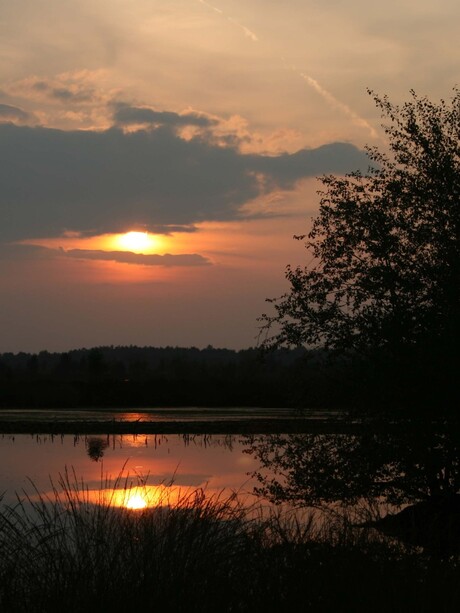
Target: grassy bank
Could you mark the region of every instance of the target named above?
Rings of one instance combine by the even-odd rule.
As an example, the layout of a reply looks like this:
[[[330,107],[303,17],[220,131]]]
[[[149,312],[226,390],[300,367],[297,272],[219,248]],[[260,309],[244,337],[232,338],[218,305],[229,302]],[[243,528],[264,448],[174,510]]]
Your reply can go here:
[[[254,509],[245,509],[234,499],[209,498],[200,490],[169,505],[166,499],[162,507],[134,511],[115,504],[111,495],[103,497],[100,504],[91,503],[85,485],[66,474],[54,488],[50,498],[36,492],[22,497],[15,506],[2,506],[0,514],[0,610],[4,613],[45,613],[65,610],[69,613],[84,611],[118,612],[135,611],[207,612],[304,610],[309,611],[457,611],[460,607],[459,559],[439,560],[384,540],[371,530],[357,529],[346,517],[334,516],[318,524],[312,516],[301,522],[280,514],[263,517]],[[111,484],[112,489],[123,487],[129,497],[129,486],[126,482]]]
[[[336,419],[324,419],[312,420],[300,418],[254,419],[228,420],[222,419],[213,421],[207,420],[183,421],[179,420],[169,421],[134,421],[112,420],[97,421],[91,420],[68,421],[56,419],[55,421],[25,420],[3,420],[0,414],[0,434],[53,434],[57,435],[66,434],[140,434],[256,434],[293,433],[328,433],[332,434],[356,432],[359,426]]]
[[[75,420],[67,419],[64,412],[61,418],[42,420],[38,418],[16,419],[5,419],[0,412],[0,434],[42,434],[59,435],[70,434],[74,435],[95,434],[130,434],[137,435],[160,434],[214,434],[218,435],[235,434],[357,434],[369,432],[378,433],[397,433],[403,431],[411,431],[428,427],[432,432],[447,428],[459,430],[459,421],[452,418],[449,422],[437,419],[381,420],[350,419],[345,414],[341,417],[317,418],[302,417],[284,418],[247,418],[243,419],[189,420],[176,419],[168,421],[151,419],[135,421],[111,419],[99,420]]]

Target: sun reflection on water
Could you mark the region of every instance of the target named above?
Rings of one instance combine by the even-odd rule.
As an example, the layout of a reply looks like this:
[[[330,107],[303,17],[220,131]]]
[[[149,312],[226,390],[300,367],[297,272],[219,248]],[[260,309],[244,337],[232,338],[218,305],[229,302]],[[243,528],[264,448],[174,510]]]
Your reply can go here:
[[[162,484],[158,485],[141,485],[133,487],[95,490],[89,490],[87,493],[88,502],[92,504],[123,508],[130,510],[143,510],[168,506],[181,506],[185,501],[189,501],[196,491],[196,487],[177,487]]]
[[[128,509],[136,510],[145,509],[148,505],[147,501],[143,497],[141,494],[137,493],[135,494],[131,494],[126,501],[124,506]]]

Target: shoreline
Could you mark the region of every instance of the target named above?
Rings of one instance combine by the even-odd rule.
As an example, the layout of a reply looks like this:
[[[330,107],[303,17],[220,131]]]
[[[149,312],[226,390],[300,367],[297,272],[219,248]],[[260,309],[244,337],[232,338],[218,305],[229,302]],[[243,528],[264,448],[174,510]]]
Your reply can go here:
[[[283,419],[260,418],[256,419],[201,421],[136,421],[132,422],[112,420],[108,421],[43,421],[21,420],[0,421],[0,434],[142,434],[308,434],[346,434],[357,433],[361,428],[360,424],[328,419],[323,419],[312,420],[299,418]]]

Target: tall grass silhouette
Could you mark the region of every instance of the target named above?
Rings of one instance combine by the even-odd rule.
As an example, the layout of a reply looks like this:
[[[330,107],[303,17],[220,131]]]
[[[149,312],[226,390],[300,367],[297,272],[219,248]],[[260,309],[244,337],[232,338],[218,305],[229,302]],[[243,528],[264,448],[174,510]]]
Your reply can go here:
[[[155,506],[134,510],[120,503],[120,499],[127,501],[137,486],[129,476],[122,473],[114,480],[102,479],[98,498],[73,471],[65,471],[47,493],[38,492],[31,481],[29,490],[18,495],[16,504],[0,503],[0,612],[5,613],[38,613],[96,611],[116,613],[139,610],[148,612],[161,611],[231,612],[236,611],[284,611],[293,608],[308,611],[432,611],[434,604],[441,611],[460,611],[459,559],[433,560],[416,550],[386,539],[372,530],[353,527],[353,519],[337,513],[320,519],[313,513],[298,514],[281,510],[267,512],[260,507],[247,508],[237,495],[209,495],[201,489],[170,495],[175,486],[161,490],[163,497]]]

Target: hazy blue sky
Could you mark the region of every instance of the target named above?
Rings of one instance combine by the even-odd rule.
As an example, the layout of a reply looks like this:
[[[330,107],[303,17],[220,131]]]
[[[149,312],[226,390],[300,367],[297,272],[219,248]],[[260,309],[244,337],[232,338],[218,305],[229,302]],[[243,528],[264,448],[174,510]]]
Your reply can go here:
[[[60,350],[105,344],[228,346],[238,348],[256,344],[257,316],[267,309],[264,300],[284,291],[284,266],[304,262],[304,248],[291,237],[305,231],[318,206],[316,175],[365,168],[364,144],[386,146],[377,109],[366,92],[368,87],[398,103],[407,99],[411,88],[434,99],[448,98],[459,81],[458,0],[388,0],[385,4],[354,0],[138,0],[4,0],[0,5],[0,351]]]

